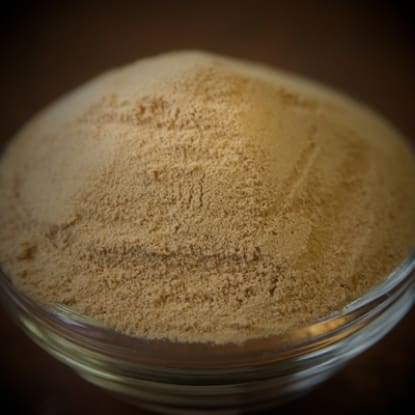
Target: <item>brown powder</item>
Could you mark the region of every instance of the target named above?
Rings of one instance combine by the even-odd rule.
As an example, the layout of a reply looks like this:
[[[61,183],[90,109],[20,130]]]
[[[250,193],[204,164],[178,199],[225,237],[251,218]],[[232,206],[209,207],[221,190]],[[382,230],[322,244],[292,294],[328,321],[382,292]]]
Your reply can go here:
[[[191,52],[170,54],[145,60],[101,76],[43,111],[14,138],[0,163],[0,256],[2,265],[18,287],[44,305],[63,304],[130,335],[186,341],[230,342],[274,334],[308,323],[340,308],[383,280],[415,246],[415,162],[411,150],[389,125],[360,105],[312,83],[267,68],[205,54]]]

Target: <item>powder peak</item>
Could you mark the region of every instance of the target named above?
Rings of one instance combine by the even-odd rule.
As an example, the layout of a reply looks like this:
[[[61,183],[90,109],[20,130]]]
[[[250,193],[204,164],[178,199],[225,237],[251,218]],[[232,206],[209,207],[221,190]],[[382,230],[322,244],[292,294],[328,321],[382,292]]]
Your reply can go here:
[[[12,140],[0,163],[0,191],[7,196],[0,200],[0,261],[17,286],[44,305],[63,304],[130,335],[185,341],[229,342],[282,333],[336,311],[381,281],[415,246],[415,161],[407,144],[385,121],[359,104],[312,82],[259,65],[203,53],[179,52],[141,60],[128,66],[105,73],[48,107],[31,121]]]

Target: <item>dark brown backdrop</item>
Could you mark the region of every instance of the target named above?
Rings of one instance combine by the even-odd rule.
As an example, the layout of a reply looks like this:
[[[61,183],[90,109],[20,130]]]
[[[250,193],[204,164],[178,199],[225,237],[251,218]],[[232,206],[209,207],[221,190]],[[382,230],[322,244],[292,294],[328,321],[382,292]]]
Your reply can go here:
[[[61,94],[105,69],[151,54],[179,48],[199,48],[265,62],[321,80],[367,102],[390,119],[409,137],[415,140],[415,44],[414,15],[409,1],[405,3],[354,1],[209,1],[153,1],[143,2],[64,2],[15,2],[1,6],[0,139],[2,144],[37,110]],[[105,393],[81,380],[68,369],[45,354],[22,335],[0,308],[0,412],[44,415],[97,413],[106,414],[145,414],[113,399]],[[308,411],[341,415],[352,411],[381,414],[395,411],[408,412],[408,405],[415,402],[412,386],[415,376],[415,309],[380,343],[362,355],[332,379],[305,397],[278,410],[282,413],[304,413]]]

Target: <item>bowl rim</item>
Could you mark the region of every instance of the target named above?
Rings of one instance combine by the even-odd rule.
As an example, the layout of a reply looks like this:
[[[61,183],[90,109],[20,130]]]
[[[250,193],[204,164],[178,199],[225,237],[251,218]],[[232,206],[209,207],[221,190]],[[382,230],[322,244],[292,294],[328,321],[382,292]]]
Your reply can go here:
[[[373,287],[360,297],[336,311],[309,325],[287,331],[283,334],[249,339],[240,343],[181,342],[164,339],[153,339],[130,336],[116,331],[78,314],[69,308],[60,306],[48,309],[37,303],[15,287],[12,281],[0,267],[0,299],[16,320],[16,311],[35,322],[47,331],[59,336],[67,342],[109,359],[150,367],[192,368],[213,367],[244,367],[281,361],[309,357],[323,349],[328,350],[366,326],[366,322],[374,319],[385,311],[408,287],[415,278],[415,248],[382,282]]]

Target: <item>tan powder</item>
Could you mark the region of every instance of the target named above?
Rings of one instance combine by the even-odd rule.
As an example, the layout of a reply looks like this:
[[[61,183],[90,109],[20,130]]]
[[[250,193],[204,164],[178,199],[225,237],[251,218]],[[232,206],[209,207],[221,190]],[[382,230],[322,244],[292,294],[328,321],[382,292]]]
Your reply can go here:
[[[0,257],[2,265],[18,287],[44,305],[63,304],[125,333],[139,336],[185,341],[231,342],[275,334],[312,322],[343,306],[383,280],[415,246],[415,161],[410,148],[389,125],[361,105],[312,83],[260,66],[197,52],[181,52],[140,61],[97,78],[51,106],[31,121],[12,141],[0,164]]]

